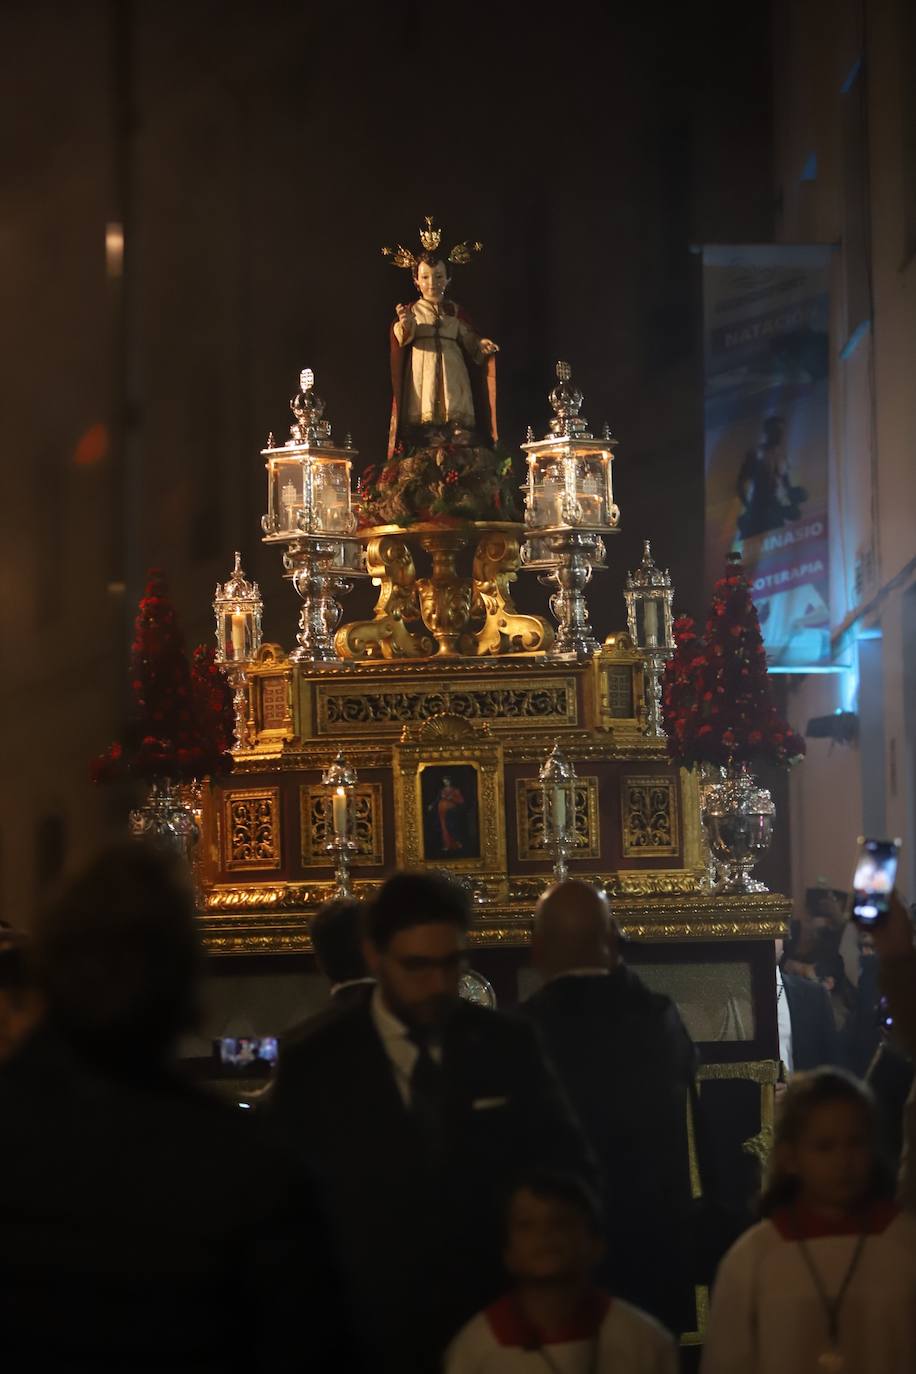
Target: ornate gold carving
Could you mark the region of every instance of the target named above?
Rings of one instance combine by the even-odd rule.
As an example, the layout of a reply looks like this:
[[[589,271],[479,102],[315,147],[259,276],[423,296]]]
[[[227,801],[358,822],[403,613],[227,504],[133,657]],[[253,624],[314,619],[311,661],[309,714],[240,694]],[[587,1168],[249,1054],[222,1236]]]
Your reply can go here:
[[[516,784],[516,809],[518,856],[520,860],[538,860],[552,857],[552,852],[545,847],[543,800],[543,788],[538,779],[517,779]],[[598,777],[582,776],[576,780],[574,803],[574,844],[568,856],[572,859],[595,859],[600,857],[600,834],[598,818]]]
[[[683,834],[683,860],[685,867],[694,869],[704,881],[707,873],[707,849],[700,814],[698,777],[695,771],[680,768],[679,771]]]
[[[635,719],[637,715],[634,690],[633,671],[628,665],[609,665],[605,668],[604,677],[605,694],[602,703],[607,715],[612,719]]]
[[[771,1060],[747,1061],[729,1063],[719,1063],[699,1065],[697,1072],[697,1082],[709,1080],[747,1080],[762,1086],[774,1086],[778,1078],[779,1066],[777,1061]]]
[[[624,775],[621,780],[621,806],[622,852],[625,858],[668,857],[679,854],[676,781],[673,777],[658,774],[637,776]]]
[[[490,735],[490,727],[486,721],[473,723],[467,718],[452,712],[442,712],[417,725],[405,725],[401,735],[401,743],[425,741],[441,743],[467,741]]]
[[[353,814],[354,832],[352,836],[358,847],[352,861],[355,866],[378,866],[384,863],[384,841],[382,819],[382,788],[380,783],[360,783],[355,786],[353,793]],[[333,857],[326,852],[325,845],[332,835],[330,799],[327,788],[319,784],[300,786],[301,859],[304,867],[316,866],[327,867],[332,864]]]
[[[554,639],[553,630],[545,620],[538,616],[518,614],[509,589],[511,582],[517,579],[520,540],[518,534],[494,531],[484,535],[478,542],[473,562],[473,595],[472,612],[483,613],[484,625],[474,633],[466,636],[463,647],[478,656],[503,655],[515,652],[543,652],[551,647]]]
[[[289,682],[285,676],[265,676],[260,679],[261,714],[260,727],[266,731],[286,729],[292,723],[289,705]]]
[[[457,569],[457,554],[468,545],[469,533],[461,528],[446,529],[425,532],[421,538],[421,545],[432,557],[431,577],[417,580],[417,585],[423,622],[436,639],[436,657],[457,657],[459,653],[459,642],[470,616],[472,589],[469,579],[459,576]]]
[[[368,573],[379,581],[380,589],[373,620],[353,622],[340,628],[335,637],[336,650],[342,659],[410,659],[433,655],[435,645],[421,623],[417,596],[415,563],[408,544],[402,537],[388,534],[369,538],[366,548],[366,564]]]
[[[281,865],[280,807],[279,788],[273,787],[248,791],[230,791],[224,795],[224,865],[227,870],[279,869]]]
[[[647,897],[655,895],[665,895],[674,896],[698,893],[705,870],[683,869],[685,870],[657,870],[637,872],[620,871],[611,878],[609,890],[627,897]]]
[[[256,666],[288,666],[288,655],[281,645],[274,643],[262,643],[255,660]]]
[[[760,1165],[761,1169],[765,1168],[771,1152],[774,1138],[774,1131],[772,1127],[767,1128],[762,1127],[760,1131],[753,1136],[742,1142],[742,1151],[755,1157]]]
[[[621,631],[607,637],[600,653],[593,659],[591,667],[595,707],[595,727],[600,730],[631,735],[640,731],[643,694],[644,663],[627,632]]]
[[[702,1198],[703,1193],[696,1142],[696,1128],[694,1114],[694,1104],[692,1095],[688,1094],[686,1101],[688,1164],[692,1199],[696,1201]],[[708,1287],[698,1284],[694,1289],[695,1313],[695,1329],[682,1334],[680,1342],[682,1346],[692,1346],[700,1344],[704,1341],[708,1321],[709,1293]]]
[[[696,1285],[694,1289],[694,1295],[696,1318],[696,1326],[694,1330],[682,1334],[680,1338],[680,1345],[686,1347],[704,1344],[709,1317],[709,1288],[705,1285]]]
[[[517,729],[521,726],[561,727],[575,725],[577,720],[577,699],[574,679],[551,677],[547,679],[481,686],[443,681],[387,687],[378,683],[362,690],[352,685],[316,684],[318,735],[363,734],[366,730],[380,727],[394,731],[409,723],[421,721],[442,713],[452,713],[476,721],[487,721],[496,729]]]
[[[773,1145],[775,1121],[775,1088],[779,1072],[779,1063],[773,1060],[703,1065],[697,1071],[698,1086],[709,1080],[744,1080],[760,1085],[760,1130],[741,1143],[743,1152],[756,1158],[762,1169],[766,1167]]]

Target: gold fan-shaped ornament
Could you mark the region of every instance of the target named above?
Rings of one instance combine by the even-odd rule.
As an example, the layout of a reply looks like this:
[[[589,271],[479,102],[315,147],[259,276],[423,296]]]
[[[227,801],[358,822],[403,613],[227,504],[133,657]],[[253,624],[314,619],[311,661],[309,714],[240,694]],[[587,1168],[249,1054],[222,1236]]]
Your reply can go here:
[[[422,252],[432,254],[436,253],[440,247],[443,231],[435,225],[433,216],[426,216],[424,225],[419,235]],[[395,247],[383,247],[381,251],[396,267],[414,269],[418,264],[420,257],[400,243]],[[471,261],[472,257],[482,251],[483,245],[479,240],[461,242],[450,249],[447,255],[447,262],[455,264],[464,265]]]

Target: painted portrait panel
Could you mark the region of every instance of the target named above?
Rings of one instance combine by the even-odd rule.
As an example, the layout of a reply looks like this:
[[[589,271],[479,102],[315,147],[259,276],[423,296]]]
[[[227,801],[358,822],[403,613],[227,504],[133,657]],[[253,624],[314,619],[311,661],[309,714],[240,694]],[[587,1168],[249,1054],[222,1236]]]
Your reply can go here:
[[[479,817],[479,779],[477,766],[466,763],[438,763],[420,766],[419,785],[424,862],[435,863],[479,859],[481,855]]]

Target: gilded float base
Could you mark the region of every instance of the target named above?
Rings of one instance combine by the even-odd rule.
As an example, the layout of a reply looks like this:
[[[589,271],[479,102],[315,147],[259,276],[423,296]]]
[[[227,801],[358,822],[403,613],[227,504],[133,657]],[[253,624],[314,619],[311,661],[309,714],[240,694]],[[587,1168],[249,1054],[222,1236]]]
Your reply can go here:
[[[367,571],[380,587],[373,618],[345,625],[336,633],[335,648],[342,660],[482,657],[546,652],[553,645],[553,630],[540,616],[519,614],[509,588],[517,576],[523,527],[515,522],[432,522],[408,527],[378,526],[363,530]],[[416,565],[423,554],[431,561],[429,576],[419,578]],[[465,553],[473,547],[470,569],[463,566]]]
[[[792,904],[774,893],[737,899],[689,891],[636,896],[621,891],[620,875],[593,874],[591,880],[613,893],[613,912],[624,936],[637,941],[694,941],[771,940],[786,936]],[[205,941],[212,954],[234,955],[257,953],[310,952],[309,913],[334,894],[330,880],[305,884],[283,883],[215,887],[209,891],[200,917]],[[475,918],[468,940],[473,948],[524,947],[531,941],[533,908],[545,885],[543,880],[513,880],[511,901],[506,894],[486,901],[486,913]],[[380,881],[354,881],[355,896],[369,898],[380,888]]]

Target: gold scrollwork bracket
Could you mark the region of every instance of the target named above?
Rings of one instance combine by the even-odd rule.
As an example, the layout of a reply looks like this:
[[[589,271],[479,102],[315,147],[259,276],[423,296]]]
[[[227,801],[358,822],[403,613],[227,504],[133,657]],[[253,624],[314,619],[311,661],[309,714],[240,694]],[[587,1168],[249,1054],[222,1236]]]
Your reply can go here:
[[[489,532],[478,541],[473,559],[473,596],[471,610],[472,619],[484,618],[481,628],[465,636],[461,645],[465,652],[481,657],[517,653],[545,652],[553,645],[554,636],[552,628],[542,617],[518,613],[510,591],[510,584],[517,579],[517,572],[520,562],[520,540],[518,534],[502,532]]]
[[[433,655],[435,644],[421,623],[415,563],[409,546],[404,539],[396,535],[386,534],[369,539],[366,550],[366,566],[369,574],[378,580],[380,589],[373,620],[356,621],[341,627],[335,637],[335,648],[340,657],[347,660],[424,658]]]

